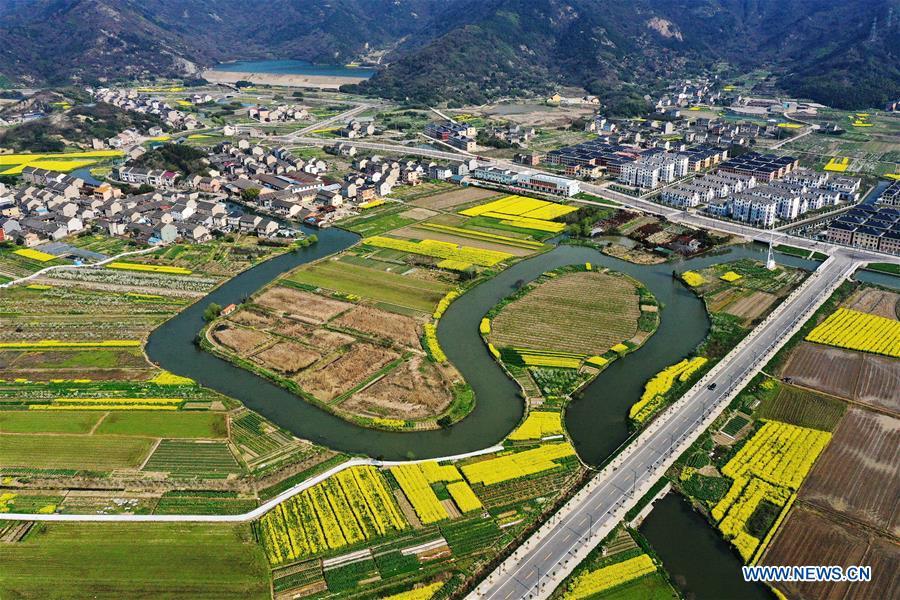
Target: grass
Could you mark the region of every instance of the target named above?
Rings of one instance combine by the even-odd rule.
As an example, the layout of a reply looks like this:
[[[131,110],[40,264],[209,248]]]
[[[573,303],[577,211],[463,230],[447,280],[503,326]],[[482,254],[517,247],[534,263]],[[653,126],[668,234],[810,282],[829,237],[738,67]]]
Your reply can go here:
[[[869,263],[866,267],[867,270],[880,272],[895,275],[900,275],[900,265],[891,263]]]
[[[0,411],[0,432],[5,433],[87,433],[99,420],[102,414],[94,413],[87,411],[60,411],[51,413],[19,410],[21,411]]]
[[[224,414],[213,412],[188,412],[160,413],[140,411],[110,413],[97,429],[96,434],[112,434],[172,438],[224,438],[227,434]]]
[[[437,282],[418,279],[342,262],[329,260],[306,267],[290,275],[287,280],[371,299],[431,313],[437,303],[450,288],[448,285]]]
[[[0,563],[0,598],[133,598],[189,597],[194,599],[269,598],[268,570],[262,550],[254,541],[249,525],[92,523],[80,524],[56,523],[41,525],[21,543],[4,544],[3,559]]]
[[[592,596],[592,600],[673,600],[679,597],[678,595],[659,572],[657,572],[631,581],[619,586],[604,591]]]
[[[756,418],[776,420],[794,425],[826,431],[833,431],[843,415],[846,407],[844,402],[809,391],[789,386],[782,386],[777,394],[769,394],[762,400],[755,414]]]
[[[151,448],[154,440],[148,439],[60,434],[56,435],[13,435],[1,434],[0,439],[0,467],[13,467],[42,469],[109,470],[123,468],[134,468],[138,466]]]

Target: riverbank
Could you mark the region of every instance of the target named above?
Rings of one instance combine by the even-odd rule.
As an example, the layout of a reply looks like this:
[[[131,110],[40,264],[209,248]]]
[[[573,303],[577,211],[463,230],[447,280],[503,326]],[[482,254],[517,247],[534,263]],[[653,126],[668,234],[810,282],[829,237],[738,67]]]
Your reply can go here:
[[[249,81],[254,84],[290,87],[313,88],[336,90],[342,85],[358,83],[366,78],[331,75],[320,75],[273,73],[246,71],[229,71],[214,69],[202,71],[202,77],[212,83],[225,83],[233,85],[238,81]]]

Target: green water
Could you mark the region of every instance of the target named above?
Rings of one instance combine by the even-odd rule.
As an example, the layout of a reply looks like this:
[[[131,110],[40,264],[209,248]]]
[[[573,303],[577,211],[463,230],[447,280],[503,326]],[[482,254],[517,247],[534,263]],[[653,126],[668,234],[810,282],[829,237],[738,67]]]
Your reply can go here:
[[[722,537],[711,527],[701,515],[694,511],[686,500],[674,493],[670,493],[656,504],[639,529],[661,559],[673,582],[687,600],[774,600],[774,595],[764,584],[744,582],[741,572],[742,560]]]

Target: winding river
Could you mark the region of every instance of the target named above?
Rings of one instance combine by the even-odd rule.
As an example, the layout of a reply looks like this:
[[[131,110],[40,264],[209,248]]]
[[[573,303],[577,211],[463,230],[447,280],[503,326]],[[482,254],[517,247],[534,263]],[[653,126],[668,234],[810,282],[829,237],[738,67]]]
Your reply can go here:
[[[388,432],[359,427],[310,404],[270,382],[199,349],[193,342],[203,325],[202,313],[209,302],[224,305],[240,302],[284,272],[345,249],[357,241],[356,235],[335,228],[315,232],[320,240],[316,245],[270,259],[232,278],[154,331],[147,342],[147,354],[154,363],[176,374],[190,377],[203,385],[238,400],[299,437],[343,452],[387,459],[425,458],[462,453],[487,447],[502,440],[519,422],[525,409],[517,387],[488,353],[478,333],[478,323],[486,312],[521,283],[531,281],[546,271],[569,264],[590,262],[624,272],[643,282],[663,305],[660,328],[641,349],[612,364],[571,403],[566,414],[566,424],[581,458],[590,464],[599,464],[628,437],[626,410],[639,397],[646,380],[666,366],[680,360],[705,338],[709,325],[703,303],[671,276],[673,269],[699,268],[716,262],[751,256],[764,259],[762,247],[742,246],[673,265],[638,266],[610,257],[588,247],[564,246],[520,262],[469,291],[453,303],[440,321],[437,335],[446,354],[475,391],[477,402],[472,413],[454,426],[441,430],[418,432]],[[778,257],[783,263],[810,268],[816,263],[788,256]]]

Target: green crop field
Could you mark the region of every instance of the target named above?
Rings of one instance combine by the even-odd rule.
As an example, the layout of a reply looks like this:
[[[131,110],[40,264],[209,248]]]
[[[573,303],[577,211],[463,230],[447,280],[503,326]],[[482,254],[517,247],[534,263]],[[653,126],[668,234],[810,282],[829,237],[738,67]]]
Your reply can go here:
[[[144,471],[169,473],[175,476],[225,477],[229,474],[242,472],[240,467],[225,443],[199,443],[190,441],[172,440],[162,440],[144,467]]]
[[[247,525],[172,524],[164,523],[133,524],[129,523],[87,524],[54,523],[39,525],[22,542],[4,545],[0,565],[0,598],[119,598],[142,599],[179,597],[210,600],[256,598],[270,598],[266,560]]]
[[[87,411],[55,411],[47,412],[18,410],[20,411],[0,411],[0,433],[87,433],[101,419],[102,413]]]
[[[227,434],[224,414],[215,412],[127,411],[120,411],[109,414],[98,427],[96,434],[112,434],[169,438],[224,438]]]
[[[0,434],[0,467],[13,467],[43,469],[106,470],[138,467],[154,443],[152,439],[104,436],[59,434],[55,435],[34,435],[28,434],[18,435]]]
[[[378,301],[410,308],[430,313],[438,302],[450,289],[449,285],[381,271],[339,261],[327,260],[302,269],[289,276],[287,280],[349,294],[353,294]]]
[[[768,395],[761,403],[756,412],[755,416],[760,419],[771,419],[795,425],[833,432],[847,407],[844,402],[809,391],[789,386],[783,385],[777,395]]]
[[[410,208],[404,205],[399,207],[389,205],[385,210],[381,210],[375,214],[369,215],[365,213],[360,216],[341,223],[341,226],[347,229],[365,237],[376,235],[407,225],[416,221],[416,219],[402,216],[398,213],[404,212]]]
[[[613,345],[631,338],[638,332],[637,322],[640,315],[639,302],[635,284],[627,278],[598,272],[579,272],[560,275],[537,285],[522,297],[504,306],[493,320],[492,331],[488,339],[498,347],[526,348],[550,351],[562,351],[586,355],[602,355]]]

